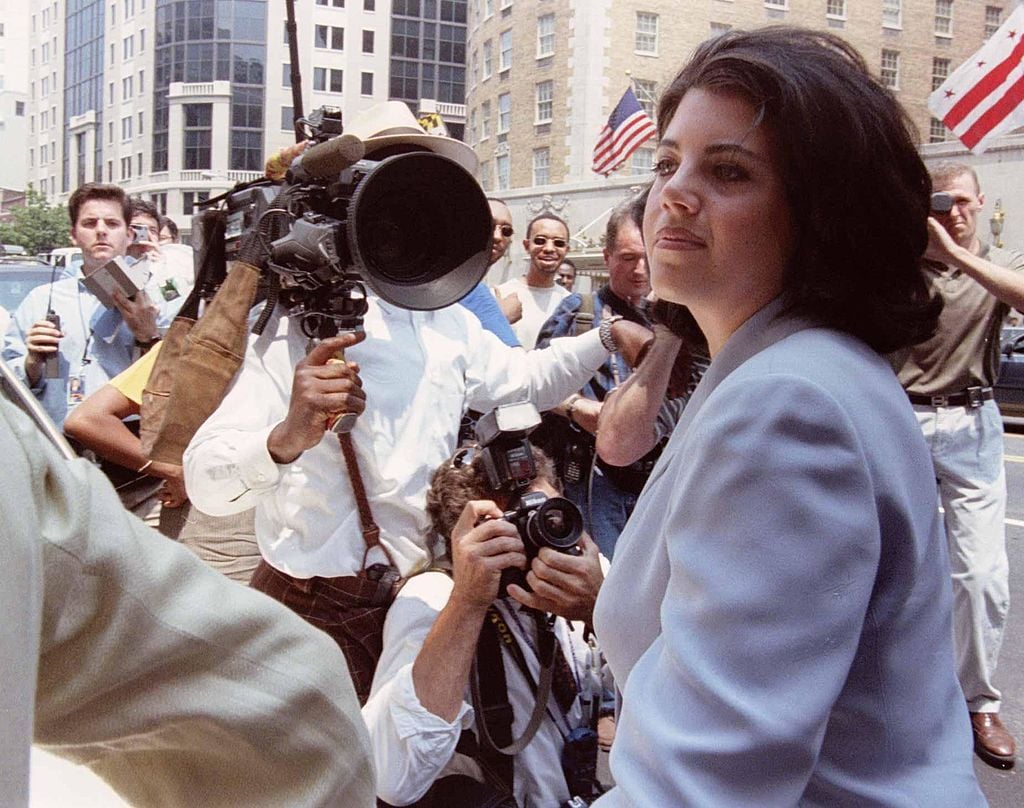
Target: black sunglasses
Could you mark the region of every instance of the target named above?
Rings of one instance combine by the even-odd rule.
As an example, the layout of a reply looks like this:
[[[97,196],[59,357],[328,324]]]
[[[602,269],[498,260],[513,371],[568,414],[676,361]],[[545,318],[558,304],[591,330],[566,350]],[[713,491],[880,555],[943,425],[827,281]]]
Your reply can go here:
[[[497,229],[499,229],[503,237],[510,238],[514,233],[513,226],[506,224],[499,225],[497,223],[493,226]]]
[[[532,238],[532,243],[537,246],[544,246],[547,242],[551,242],[556,248],[561,249],[567,247],[567,240],[560,238],[550,238],[538,235]]]

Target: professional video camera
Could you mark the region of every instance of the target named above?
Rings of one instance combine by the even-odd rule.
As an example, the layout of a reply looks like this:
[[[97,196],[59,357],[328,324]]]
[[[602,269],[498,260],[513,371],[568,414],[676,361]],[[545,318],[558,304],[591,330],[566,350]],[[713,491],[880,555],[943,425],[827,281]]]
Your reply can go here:
[[[291,167],[283,184],[263,180],[237,187],[226,195],[225,258],[233,259],[243,238],[257,231],[269,246],[270,297],[283,303],[291,316],[299,317],[303,333],[314,342],[334,336],[342,330],[360,330],[367,307],[367,288],[386,301],[405,309],[430,310],[453,304],[471,290],[486,273],[491,237],[491,216],[485,196],[473,176],[455,161],[417,146],[392,146],[363,160],[363,140],[343,132],[340,110],[324,107],[312,113],[304,120],[312,144]]]
[[[540,492],[526,490],[536,475],[536,467],[528,435],[542,421],[532,402],[520,402],[500,406],[480,418],[476,425],[476,435],[484,467],[492,490],[509,496],[509,505],[502,518],[515,525],[523,542],[528,562],[532,560],[542,547],[549,547],[559,552],[575,555],[581,554],[577,544],[583,529],[582,514],[574,503],[562,497],[548,497]],[[522,571],[509,567],[502,573],[501,594],[505,593],[510,582],[528,589]]]

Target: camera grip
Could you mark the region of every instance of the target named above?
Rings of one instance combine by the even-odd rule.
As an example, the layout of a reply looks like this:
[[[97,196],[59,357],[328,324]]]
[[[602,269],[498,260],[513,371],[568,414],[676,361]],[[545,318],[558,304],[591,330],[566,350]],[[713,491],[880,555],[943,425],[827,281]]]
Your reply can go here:
[[[60,355],[58,351],[48,355],[45,361],[45,375],[47,379],[55,379],[60,377]],[[61,321],[59,315],[51,309],[47,312],[46,319],[56,328],[60,331],[61,325]]]
[[[327,425],[327,429],[333,433],[338,434],[344,434],[350,432],[354,427],[359,414],[346,412],[333,415],[328,419]],[[345,362],[344,350],[340,349],[327,363]]]

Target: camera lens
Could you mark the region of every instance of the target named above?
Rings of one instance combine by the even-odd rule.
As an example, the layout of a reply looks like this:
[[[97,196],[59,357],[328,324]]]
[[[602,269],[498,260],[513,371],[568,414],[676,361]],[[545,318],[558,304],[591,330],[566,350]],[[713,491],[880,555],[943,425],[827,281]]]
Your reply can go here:
[[[546,546],[564,552],[575,546],[582,533],[583,524],[582,515],[576,505],[569,500],[559,497],[552,497],[543,502],[528,518],[526,528],[530,540],[539,547]]]

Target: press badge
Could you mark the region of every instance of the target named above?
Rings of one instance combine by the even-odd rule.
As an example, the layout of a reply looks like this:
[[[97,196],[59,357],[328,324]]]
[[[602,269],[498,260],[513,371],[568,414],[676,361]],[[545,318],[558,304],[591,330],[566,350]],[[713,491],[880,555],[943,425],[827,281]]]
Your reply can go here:
[[[86,395],[86,384],[84,372],[69,377],[67,384],[66,398],[67,408],[70,410],[82,402]]]
[[[162,296],[165,301],[171,301],[180,297],[180,292],[177,287],[177,285],[173,278],[170,278],[163,284],[159,288]]]

